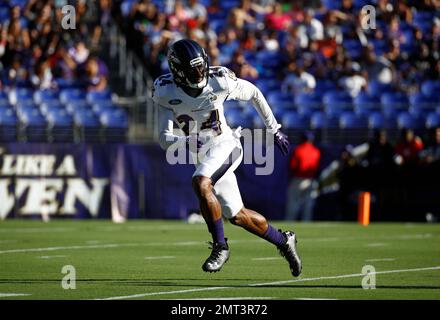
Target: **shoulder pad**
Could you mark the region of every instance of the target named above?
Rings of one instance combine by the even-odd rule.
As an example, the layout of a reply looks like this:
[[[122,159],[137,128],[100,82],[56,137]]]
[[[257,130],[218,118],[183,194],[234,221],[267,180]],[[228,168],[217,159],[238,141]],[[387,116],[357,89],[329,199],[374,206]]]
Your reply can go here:
[[[152,97],[154,98],[158,98],[163,95],[163,92],[165,88],[169,85],[173,83],[173,79],[171,73],[170,73],[159,76],[154,82],[154,83],[152,91]]]

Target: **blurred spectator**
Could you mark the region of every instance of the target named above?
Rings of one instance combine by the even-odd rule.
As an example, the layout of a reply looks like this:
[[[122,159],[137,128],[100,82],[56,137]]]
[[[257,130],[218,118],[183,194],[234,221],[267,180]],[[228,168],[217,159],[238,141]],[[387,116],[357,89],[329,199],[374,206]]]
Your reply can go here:
[[[301,216],[304,221],[309,221],[313,219],[313,207],[317,194],[317,187],[318,185],[316,179],[321,156],[321,152],[319,150],[313,143],[313,136],[310,132],[306,132],[301,135],[300,142],[293,152],[289,165],[289,173],[290,179],[288,191],[287,211],[285,218],[287,220],[299,220]]]
[[[390,84],[393,80],[393,76],[391,68],[390,69],[391,63],[384,57],[377,57],[375,53],[371,48],[367,48],[365,52],[365,58],[363,61],[362,66],[368,75],[368,81],[375,80],[385,84]]]
[[[207,15],[207,12],[205,8],[202,4],[198,3],[198,0],[188,0],[187,6],[185,8],[187,18],[197,20],[199,24],[203,23],[206,19]]]
[[[339,81],[339,85],[353,97],[356,97],[361,91],[366,89],[367,85],[367,82],[365,78],[362,74],[359,64],[347,61],[347,65],[345,74]]]
[[[92,56],[88,60],[85,65],[87,89],[90,91],[102,91],[107,89],[108,75],[108,70],[105,64],[101,60],[96,57]]]
[[[415,135],[413,129],[403,129],[401,132],[401,136],[400,141],[396,144],[395,149],[395,160],[398,165],[412,165],[417,164],[419,158],[419,154],[423,147],[423,142],[419,137]]]
[[[269,30],[277,30],[275,31],[283,30],[287,30],[287,29],[290,25],[292,21],[292,17],[284,12],[280,3],[276,3],[271,6],[273,7],[272,8],[271,13],[267,14],[265,18],[265,22],[266,26]]]
[[[368,151],[366,157],[367,162],[369,167],[375,169],[389,169],[394,163],[394,148],[388,140],[387,132],[383,129],[377,130],[374,133],[373,139],[369,142],[368,147]]]
[[[304,16],[304,20],[298,28],[298,34],[300,38],[301,47],[304,48],[308,47],[310,41],[315,40],[322,40],[324,37],[324,28],[322,23],[318,19],[314,18],[311,10],[306,10]]]
[[[432,163],[439,163],[440,161],[440,127],[438,127],[433,130],[432,136],[429,142],[429,143],[424,150],[420,152],[420,157],[423,163],[431,164]]]
[[[295,61],[290,61],[288,68],[288,73],[282,84],[282,92],[291,92],[297,94],[302,92],[306,92],[310,91],[314,89],[316,85],[316,81],[313,75],[307,73],[301,65],[298,66]]]

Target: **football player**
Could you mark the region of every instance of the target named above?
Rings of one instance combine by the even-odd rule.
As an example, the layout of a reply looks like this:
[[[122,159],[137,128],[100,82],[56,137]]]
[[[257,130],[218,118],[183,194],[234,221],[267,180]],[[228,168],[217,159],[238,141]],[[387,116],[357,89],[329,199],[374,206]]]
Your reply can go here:
[[[275,142],[285,156],[289,150],[289,142],[286,135],[279,130],[281,126],[275,118],[266,100],[260,90],[250,82],[237,78],[232,71],[224,67],[210,67],[205,50],[196,41],[184,39],[176,42],[170,46],[167,56],[168,64],[171,73],[160,76],[154,81],[153,100],[159,107],[159,116],[160,144],[163,149],[178,145],[187,147],[195,160],[195,171],[192,178],[192,185],[199,202],[202,215],[212,236],[212,252],[201,267],[206,272],[218,272],[230,257],[230,250],[224,234],[222,215],[233,224],[241,227],[275,245],[288,262],[293,276],[299,276],[302,268],[301,261],[296,248],[297,239],[294,232],[277,230],[259,213],[244,207],[234,172],[243,158],[243,150],[240,141],[240,132],[229,127],[225,119],[223,103],[227,100],[251,101],[263,120],[268,131],[273,134]],[[173,121],[177,124],[183,134],[179,134],[173,127]],[[200,152],[204,147],[207,152]]]

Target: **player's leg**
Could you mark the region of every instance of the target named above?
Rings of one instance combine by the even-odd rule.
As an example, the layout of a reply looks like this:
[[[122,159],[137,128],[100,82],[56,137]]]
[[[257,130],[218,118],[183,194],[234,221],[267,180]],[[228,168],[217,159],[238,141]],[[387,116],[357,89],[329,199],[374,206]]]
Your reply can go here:
[[[266,219],[266,218],[257,212],[243,207],[237,214],[230,219],[231,223],[241,227],[275,245],[278,249],[281,255],[288,261],[292,275],[296,277],[300,275],[302,268],[301,260],[297,252],[296,244],[297,242],[295,233],[288,231],[283,232],[273,227]]]
[[[201,211],[213,239],[211,254],[202,266],[203,271],[214,272],[219,271],[223,265],[229,258],[229,248],[224,234],[222,216],[222,208],[214,191],[214,186],[217,182],[221,181],[226,174],[237,167],[241,160],[242,155],[240,141],[232,139],[212,146],[197,168],[193,176],[193,187],[199,201]]]
[[[239,226],[252,233],[268,241],[276,246],[289,263],[291,271],[294,276],[298,276],[301,271],[301,261],[296,251],[296,235],[291,231],[283,232],[275,228],[267,221],[265,217],[257,212],[244,207],[237,182],[235,174],[231,171],[220,181],[214,186],[214,190],[222,207],[222,214],[233,224]]]
[[[194,176],[192,180],[193,189],[199,201],[200,208],[203,216],[210,232],[214,243],[226,244],[223,227],[222,214],[221,206],[218,200],[213,191],[212,179],[202,176]]]

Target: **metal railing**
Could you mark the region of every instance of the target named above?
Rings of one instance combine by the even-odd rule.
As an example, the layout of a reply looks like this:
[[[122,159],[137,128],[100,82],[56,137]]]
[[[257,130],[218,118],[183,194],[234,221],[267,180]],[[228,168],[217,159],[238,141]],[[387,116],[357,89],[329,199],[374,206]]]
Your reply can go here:
[[[151,97],[151,89],[153,84],[153,80],[143,64],[134,52],[127,47],[127,40],[117,23],[114,20],[108,34],[108,52],[103,53],[107,58],[111,72],[110,86],[115,93],[113,98],[116,103],[126,109],[129,115],[129,131],[128,136],[129,142],[140,143],[150,142],[155,140],[154,132],[155,120],[157,117],[157,112]]]

